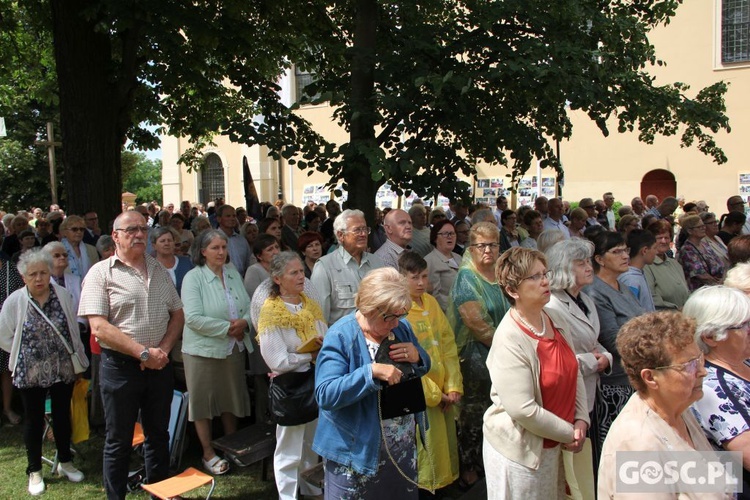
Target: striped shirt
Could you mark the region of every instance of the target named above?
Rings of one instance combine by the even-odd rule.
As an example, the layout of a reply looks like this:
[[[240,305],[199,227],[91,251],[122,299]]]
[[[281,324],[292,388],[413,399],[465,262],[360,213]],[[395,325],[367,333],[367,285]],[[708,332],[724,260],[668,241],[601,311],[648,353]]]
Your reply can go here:
[[[135,340],[148,348],[157,347],[166,333],[171,313],[182,308],[182,303],[168,273],[155,258],[145,254],[148,278],[144,277],[139,271],[125,263],[115,255],[94,265],[84,279],[82,289],[78,314],[82,316],[105,316],[110,323]],[[101,343],[102,347],[109,348],[105,343]]]

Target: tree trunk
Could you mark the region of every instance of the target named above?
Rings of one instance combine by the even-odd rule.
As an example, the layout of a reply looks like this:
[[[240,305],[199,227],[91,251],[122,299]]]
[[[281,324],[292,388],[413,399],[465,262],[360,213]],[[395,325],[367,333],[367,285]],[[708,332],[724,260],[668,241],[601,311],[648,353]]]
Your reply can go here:
[[[121,153],[125,136],[123,114],[127,113],[119,76],[112,60],[112,46],[106,29],[96,29],[97,19],[89,12],[82,14],[85,9],[89,9],[97,2],[90,0],[51,0],[55,56],[59,85],[63,159],[65,167],[64,185],[67,195],[66,212],[81,215],[88,209],[98,213],[103,233],[108,233],[108,225],[121,211]]]
[[[352,55],[351,90],[352,88],[350,130],[350,141],[351,151],[360,151],[359,147],[378,148],[375,133],[374,72],[376,60],[376,35],[378,20],[378,11],[377,0],[356,0],[356,16]],[[372,179],[370,165],[366,157],[359,152],[347,157],[344,169],[344,179],[348,186],[348,207],[362,210],[365,214],[368,225],[372,226],[374,221],[374,211],[378,183]]]

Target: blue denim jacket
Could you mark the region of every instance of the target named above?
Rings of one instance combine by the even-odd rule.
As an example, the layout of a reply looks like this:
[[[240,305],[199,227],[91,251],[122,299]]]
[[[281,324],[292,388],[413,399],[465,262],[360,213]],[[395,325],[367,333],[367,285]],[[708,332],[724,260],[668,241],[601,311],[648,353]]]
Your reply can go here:
[[[372,363],[363,333],[356,320],[354,312],[338,320],[328,331],[316,361],[316,399],[320,409],[317,429],[312,449],[322,457],[350,467],[360,474],[373,475],[377,474],[381,435],[376,393],[380,388],[380,381],[372,379]],[[420,377],[429,371],[431,362],[429,356],[420,346],[407,321],[402,319],[393,332],[399,342],[412,342],[420,354],[421,364],[413,366]]]

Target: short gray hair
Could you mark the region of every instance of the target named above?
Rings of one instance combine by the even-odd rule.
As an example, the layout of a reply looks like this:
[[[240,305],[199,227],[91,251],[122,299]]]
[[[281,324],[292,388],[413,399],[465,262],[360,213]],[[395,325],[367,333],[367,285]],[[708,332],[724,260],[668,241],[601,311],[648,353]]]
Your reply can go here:
[[[413,204],[410,208],[408,212],[411,218],[414,214],[418,213],[421,213],[426,214],[426,209],[424,205],[418,204]]]
[[[181,242],[182,238],[180,234],[176,230],[170,226],[163,226],[154,229],[150,231],[149,238],[152,246],[155,245],[157,240],[166,234],[172,234],[175,243]]]
[[[106,250],[115,248],[115,244],[114,241],[110,235],[101,235],[96,243],[96,248],[99,253],[103,254]]]
[[[496,220],[491,210],[487,208],[484,208],[477,210],[472,214],[471,221],[472,227],[481,222],[488,222],[496,224]]]
[[[750,320],[750,298],[741,291],[737,289],[721,285],[703,287],[693,293],[685,303],[682,311],[684,315],[695,319],[697,324],[695,339],[703,353],[709,353],[710,347],[701,339],[705,337],[712,338],[716,341],[722,341],[726,339],[728,329]]]
[[[290,203],[285,203],[281,208],[281,214],[284,215],[284,214],[293,210],[297,210],[296,206]]]
[[[364,214],[362,211],[355,209],[348,209],[343,211],[340,215],[336,217],[333,224],[334,234],[341,232],[345,232],[347,228],[348,223],[351,218],[358,217],[365,218]]]
[[[738,289],[745,293],[750,293],[750,263],[743,262],[738,263],[727,272],[724,284],[729,287]]]
[[[546,254],[549,249],[557,243],[566,239],[564,234],[562,231],[555,229],[547,229],[542,231],[536,240],[537,244],[537,249],[542,252]]]
[[[23,276],[25,276],[27,271],[30,266],[42,263],[46,264],[50,273],[52,272],[53,264],[53,260],[50,253],[38,247],[36,247],[21,254],[17,266],[19,273]]]
[[[592,242],[579,238],[573,238],[556,243],[547,250],[546,254],[548,261],[548,269],[554,272],[549,284],[551,290],[566,290],[576,284],[575,279],[574,266],[576,261],[587,260],[591,258],[594,250],[594,246]]]
[[[190,254],[192,263],[196,266],[205,266],[206,260],[201,251],[208,247],[212,240],[216,238],[219,238],[228,243],[228,238],[224,232],[216,229],[207,229],[198,234],[191,245]]]
[[[210,229],[211,225],[210,220],[205,216],[197,216],[192,220],[191,225],[191,230],[194,234],[197,233],[198,225],[200,223],[204,221],[208,226]]]
[[[274,282],[272,278],[280,278],[284,273],[288,265],[295,260],[302,263],[300,256],[296,252],[290,251],[283,251],[273,257],[269,270],[269,274],[272,280],[271,289],[271,297],[277,297],[280,293],[280,286]]]
[[[67,251],[64,245],[59,241],[53,241],[48,243],[42,248],[46,251],[51,255],[56,251],[60,251],[67,252]]]

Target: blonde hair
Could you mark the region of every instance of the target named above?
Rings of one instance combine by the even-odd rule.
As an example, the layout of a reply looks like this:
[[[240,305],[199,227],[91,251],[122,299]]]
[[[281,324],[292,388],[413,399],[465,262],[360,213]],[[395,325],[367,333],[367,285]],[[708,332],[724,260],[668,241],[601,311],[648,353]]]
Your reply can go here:
[[[411,306],[411,299],[407,279],[395,269],[390,267],[386,267],[373,270],[362,279],[355,301],[356,308],[366,316],[375,311],[383,313],[396,310],[409,310]]]
[[[517,291],[522,281],[529,276],[532,268],[537,261],[541,262],[547,267],[547,261],[545,255],[541,252],[537,250],[523,247],[513,247],[501,255],[495,266],[495,276],[504,294],[511,304],[515,304],[515,299],[509,295],[508,290]]]
[[[84,224],[84,219],[77,215],[70,215],[64,219],[59,228],[60,232],[68,230],[69,226],[75,223],[79,223]]]
[[[479,222],[471,226],[469,236],[469,244],[475,244],[476,240],[479,236],[490,239],[495,239],[498,243],[500,234],[498,227],[493,223],[484,221],[486,222]]]

